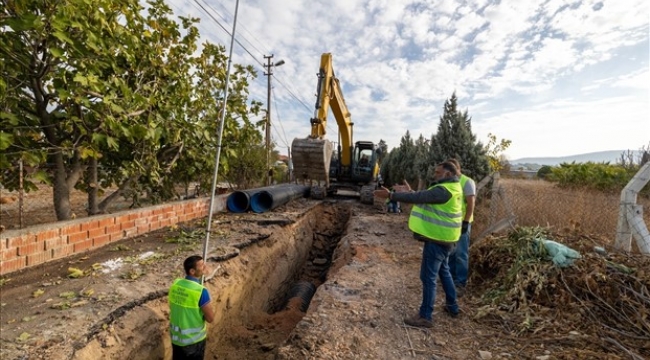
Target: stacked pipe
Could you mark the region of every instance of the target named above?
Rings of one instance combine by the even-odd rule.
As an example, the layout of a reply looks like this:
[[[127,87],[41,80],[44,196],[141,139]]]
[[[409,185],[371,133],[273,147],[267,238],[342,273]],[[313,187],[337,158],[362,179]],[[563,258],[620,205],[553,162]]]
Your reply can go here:
[[[227,199],[227,207],[230,212],[237,213],[242,213],[251,210],[258,213],[268,211],[289,201],[294,199],[299,196],[307,196],[310,188],[307,186],[291,184],[282,184],[272,186],[236,191],[229,195]],[[265,194],[260,197],[256,197],[256,195],[263,193]]]
[[[310,186],[290,184],[292,185],[287,186],[268,188],[262,191],[254,193],[251,197],[250,206],[251,210],[257,213],[262,213],[276,208],[289,202],[297,198],[309,196]]]

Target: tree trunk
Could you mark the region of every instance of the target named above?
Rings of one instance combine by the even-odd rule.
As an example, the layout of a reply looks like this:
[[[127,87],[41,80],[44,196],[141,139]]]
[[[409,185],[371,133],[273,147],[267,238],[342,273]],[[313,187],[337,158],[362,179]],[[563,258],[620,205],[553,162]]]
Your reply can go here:
[[[86,180],[88,188],[87,190],[88,200],[88,206],[87,210],[89,215],[95,215],[100,213],[98,201],[98,162],[96,158],[91,158],[89,167],[86,176]]]
[[[106,213],[108,206],[120,196],[121,196],[128,187],[140,177],[138,174],[137,176],[133,176],[128,179],[122,183],[116,191],[112,193],[98,204],[98,211],[102,213]]]
[[[70,190],[67,181],[67,176],[62,153],[57,151],[53,156],[56,166],[54,174],[53,189],[53,199],[56,216],[58,221],[68,220],[72,217],[72,213],[70,201]]]

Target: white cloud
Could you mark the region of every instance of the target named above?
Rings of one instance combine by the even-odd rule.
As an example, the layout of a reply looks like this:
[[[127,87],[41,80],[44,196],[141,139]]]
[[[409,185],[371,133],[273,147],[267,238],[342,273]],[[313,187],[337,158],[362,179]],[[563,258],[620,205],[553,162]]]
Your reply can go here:
[[[234,61],[256,66],[261,77],[250,85],[252,96],[266,103],[266,78],[259,63],[264,61],[262,55],[275,54],[275,59],[284,59],[286,64],[274,70],[275,114],[279,115],[288,139],[275,139],[280,143],[308,135],[321,52],[332,52],[336,73],[344,87],[345,98],[355,123],[355,134],[359,140],[387,141],[390,147],[398,145],[400,137],[409,129],[415,137],[421,133],[428,137],[436,130],[443,103],[455,90],[462,108],[468,107],[480,139],[490,132],[513,141],[511,157],[563,155],[616,148],[635,148],[650,141],[649,131],[623,131],[624,128],[650,130],[648,55],[649,6],[647,0],[551,0],[511,1],[471,0],[460,2],[449,0],[399,0],[347,1],[252,0],[240,3],[238,38],[255,59],[237,45]],[[205,38],[229,45],[229,37],[190,0],[168,0],[173,8],[202,18],[200,31]],[[230,30],[236,0],[205,0],[218,11],[218,19]],[[334,120],[330,119],[330,139],[336,139]],[[539,139],[554,138],[552,148]]]

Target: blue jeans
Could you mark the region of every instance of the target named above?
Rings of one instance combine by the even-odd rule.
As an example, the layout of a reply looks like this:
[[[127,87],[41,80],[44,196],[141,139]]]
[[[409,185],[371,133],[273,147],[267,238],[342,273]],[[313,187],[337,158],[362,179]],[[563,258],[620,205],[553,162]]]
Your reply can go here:
[[[387,211],[391,213],[398,213],[399,211],[399,204],[398,202],[390,201],[387,205]]]
[[[429,241],[424,241],[423,255],[420,273],[420,278],[423,285],[423,292],[422,303],[419,312],[420,317],[428,320],[432,320],[433,311],[436,294],[436,281],[439,274],[446,297],[446,306],[449,311],[453,313],[458,313],[459,309],[456,300],[456,292],[449,268],[448,263],[449,254],[453,251],[454,245],[446,246]]]
[[[466,233],[461,235],[456,245],[455,251],[453,251],[449,258],[449,266],[455,285],[463,287],[467,284],[469,265],[469,241],[471,229],[471,224],[470,224]]]

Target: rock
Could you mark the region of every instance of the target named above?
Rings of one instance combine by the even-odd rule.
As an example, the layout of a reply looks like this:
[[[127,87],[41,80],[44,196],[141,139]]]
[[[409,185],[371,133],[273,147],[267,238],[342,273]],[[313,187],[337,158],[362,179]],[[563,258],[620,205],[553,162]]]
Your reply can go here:
[[[493,358],[492,353],[488,351],[485,351],[479,350],[479,355],[482,360],[488,360]]]
[[[440,346],[444,346],[448,343],[446,341],[442,340],[435,340],[434,344]]]
[[[317,258],[313,260],[313,264],[316,265],[323,265],[327,264],[328,260],[324,258]]]
[[[262,350],[267,352],[272,350],[277,346],[273,343],[264,343],[266,344],[262,344],[261,347]]]
[[[548,360],[550,359],[550,355],[544,355],[542,356],[537,356],[536,359],[539,360]]]

